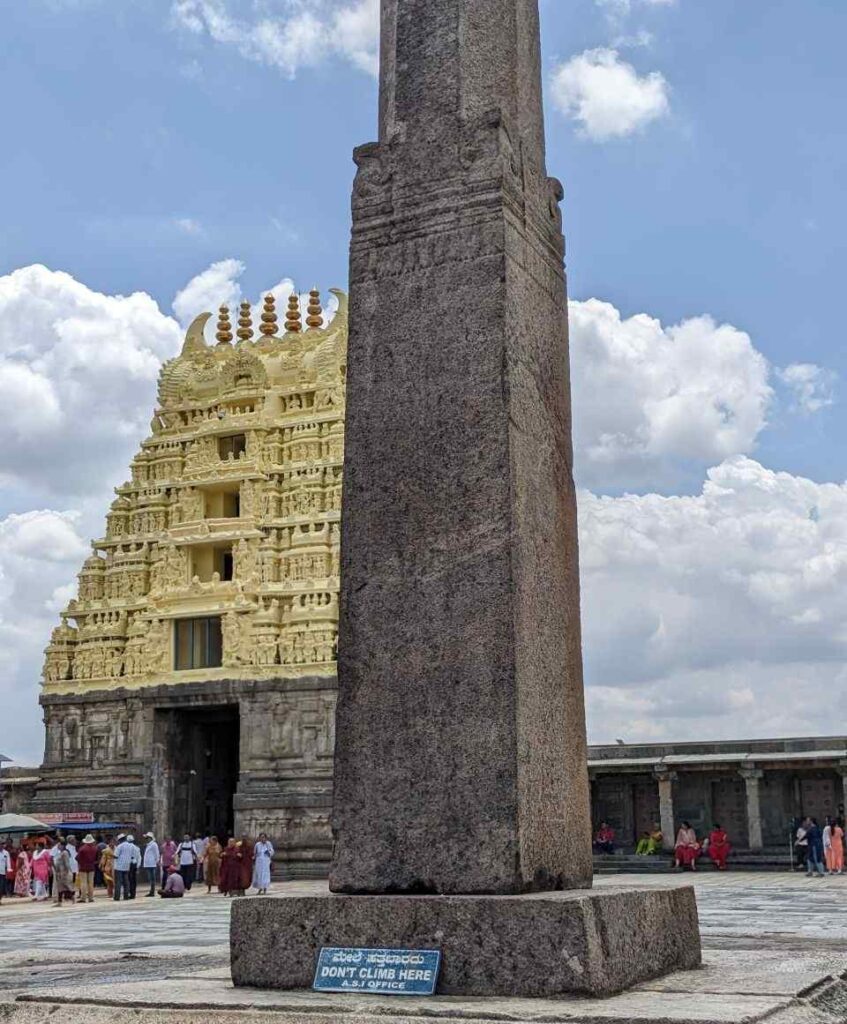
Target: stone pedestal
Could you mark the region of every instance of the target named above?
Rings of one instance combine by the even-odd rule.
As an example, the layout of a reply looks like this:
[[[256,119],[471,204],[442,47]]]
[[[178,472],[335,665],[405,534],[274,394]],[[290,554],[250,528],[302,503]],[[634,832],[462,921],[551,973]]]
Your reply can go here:
[[[673,969],[698,967],[701,951],[694,890],[690,887],[656,890],[617,890],[606,887],[601,891],[572,890],[568,892],[513,896],[325,896],[237,900],[232,905],[232,974],[235,985],[275,989],[308,989],[313,981],[318,954],[322,946],[413,948],[439,948],[442,952],[442,968],[437,991],[440,995],[550,997],[568,993],[606,997]]]

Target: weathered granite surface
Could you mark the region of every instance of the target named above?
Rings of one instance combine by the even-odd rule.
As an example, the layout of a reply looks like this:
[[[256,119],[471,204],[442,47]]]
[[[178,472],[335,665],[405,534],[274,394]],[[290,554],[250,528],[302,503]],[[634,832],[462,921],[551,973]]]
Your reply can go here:
[[[336,896],[239,900],[232,905],[232,977],[236,986],[283,989],[308,988],[313,982],[318,950],[323,946],[413,948],[441,948],[442,968],[437,991],[441,995],[550,997],[566,993],[607,996],[673,969],[698,967],[702,959],[694,889],[682,888],[634,892],[630,890],[577,891],[504,897]]]
[[[561,186],[545,172],[537,0],[383,0],[380,141],[357,150],[350,271],[350,324],[342,534],[342,583],[334,818],[336,845],[330,886],[337,892],[503,893],[590,886],[592,870],[580,634],[577,536],[572,467],[566,294],[560,212]]]

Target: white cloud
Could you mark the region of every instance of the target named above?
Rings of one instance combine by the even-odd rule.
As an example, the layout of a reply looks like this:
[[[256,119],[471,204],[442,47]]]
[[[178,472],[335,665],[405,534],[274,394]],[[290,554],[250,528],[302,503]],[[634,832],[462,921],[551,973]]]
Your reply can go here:
[[[846,710],[847,610],[847,485],[824,484],[769,470],[741,455],[710,470],[701,494],[690,497],[631,496],[604,499],[583,491],[580,496],[580,531],[584,604],[583,613],[593,738],[688,738],[832,731],[831,718]]]
[[[629,136],[670,113],[669,86],[663,75],[656,70],[640,77],[632,65],[622,60],[616,49],[598,48],[574,56],[555,70],[551,82],[553,104],[567,117],[577,122],[583,134],[596,142]]]
[[[3,733],[3,753],[25,762],[34,763],[40,758],[42,742],[40,718],[37,702],[37,682],[40,676],[42,652],[56,623],[56,610],[48,601],[54,590],[73,578],[89,551],[78,530],[79,515],[75,513],[39,510],[0,519],[0,696],[5,707],[15,710],[15,728]]]
[[[194,218],[186,217],[175,218],[175,226],[183,233],[189,235],[200,235],[203,231],[202,224]]]
[[[239,281],[246,268],[243,262],[232,257],[214,263],[204,271],[197,275],[182,289],[178,292],[173,301],[173,308],[179,322],[185,327],[199,314],[206,311],[215,312],[222,304],[234,308],[241,299],[241,289]]]
[[[831,371],[814,364],[806,363],[794,363],[778,371],[779,379],[792,391],[794,400],[793,406],[795,410],[807,415],[816,413],[834,404],[835,398],[834,392],[837,376]]]
[[[746,333],[728,324],[718,324],[706,315],[667,327],[644,313],[625,319],[613,305],[593,299],[569,303],[576,463],[580,484],[595,489],[672,485],[695,463],[699,472],[730,455],[751,452],[765,423],[773,392],[769,384],[769,365]]]
[[[154,387],[161,361],[176,352],[181,335],[175,320],[162,314],[154,300],[141,292],[128,296],[102,294],[90,289],[67,274],[35,264],[0,277],[0,400],[4,400],[9,437],[0,450],[0,477],[6,485],[29,486],[42,494],[83,494],[125,472],[129,449],[145,431],[155,392]]]
[[[206,35],[219,44],[233,46],[244,58],[275,67],[292,79],[301,68],[317,65],[338,55],[362,71],[376,75],[378,67],[379,0],[300,0],[296,3],[278,0],[263,4],[255,18],[245,17],[244,8],[228,0],[174,0],[171,10],[176,26],[198,36]]]

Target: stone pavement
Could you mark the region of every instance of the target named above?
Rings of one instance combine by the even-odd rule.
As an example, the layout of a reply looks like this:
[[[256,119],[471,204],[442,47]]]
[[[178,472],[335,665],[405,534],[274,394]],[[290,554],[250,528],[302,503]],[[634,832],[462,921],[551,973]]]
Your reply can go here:
[[[212,1009],[216,1024],[250,1024],[253,1018],[269,1024],[327,1024],[331,1022],[396,1024],[426,1020],[570,1022],[689,1022],[701,1024],[767,1020],[768,1024],[830,1024],[847,1019],[847,877],[810,880],[801,875],[703,874],[683,876],[627,876],[632,887],[695,884],[700,909],[705,965],[702,970],[675,973],[608,1000],[388,999],[233,989],[229,981],[227,948],[230,900],[194,891],[185,901],[138,900],[126,905],[103,900],[90,906],[58,909],[4,902],[0,914],[0,1020],[16,1024],[40,1024],[64,1006],[78,1024],[131,1024],[141,1011],[147,1024],[208,1024]],[[322,892],[321,883],[293,883],[275,887],[277,896]],[[597,886],[620,885],[621,878],[602,877]],[[649,937],[633,935],[633,942],[649,942]]]

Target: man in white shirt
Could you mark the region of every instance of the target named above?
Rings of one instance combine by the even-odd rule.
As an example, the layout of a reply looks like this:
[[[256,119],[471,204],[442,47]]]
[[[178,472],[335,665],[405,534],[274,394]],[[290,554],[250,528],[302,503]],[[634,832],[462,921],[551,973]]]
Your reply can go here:
[[[204,875],[204,863],[206,850],[209,842],[209,837],[202,837],[198,833],[194,839],[193,844],[196,856],[196,881],[203,881]]]
[[[149,890],[146,897],[155,897],[156,889],[158,884],[161,859],[159,846],[153,834],[149,832],[143,837],[148,840],[143,851],[142,865],[145,871],[146,878],[149,883]]]
[[[142,856],[140,847],[135,843],[134,836],[128,835],[127,842],[132,846],[132,859],[129,871],[129,899],[136,899],[137,878],[139,869],[142,863]]]
[[[176,855],[179,872],[184,881],[186,890],[190,890],[195,877],[197,856],[190,834],[186,833],[183,838],[177,849]]]
[[[125,836],[118,836],[119,841],[114,852],[114,868],[115,876],[114,901],[120,901],[122,892],[125,900],[130,899],[129,880],[130,868],[133,862],[133,853],[134,847]]]
[[[0,904],[7,891],[6,884],[6,875],[11,869],[11,857],[4,842],[0,846]]]

